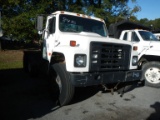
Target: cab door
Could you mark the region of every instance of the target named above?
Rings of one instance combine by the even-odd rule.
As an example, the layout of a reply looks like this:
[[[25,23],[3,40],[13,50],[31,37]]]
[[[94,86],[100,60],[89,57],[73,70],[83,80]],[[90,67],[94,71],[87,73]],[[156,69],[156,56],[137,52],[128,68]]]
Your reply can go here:
[[[43,46],[42,53],[43,59],[45,59],[49,61],[50,61],[50,59],[52,54],[53,48],[54,50],[55,36],[56,21],[56,17],[54,16],[50,16],[47,18],[46,27],[43,34]]]
[[[136,46],[138,46],[138,56],[141,57],[144,53],[145,55],[145,53],[149,46],[149,42],[145,42],[138,33],[137,35],[137,32],[133,31],[132,31],[131,36],[131,42]]]

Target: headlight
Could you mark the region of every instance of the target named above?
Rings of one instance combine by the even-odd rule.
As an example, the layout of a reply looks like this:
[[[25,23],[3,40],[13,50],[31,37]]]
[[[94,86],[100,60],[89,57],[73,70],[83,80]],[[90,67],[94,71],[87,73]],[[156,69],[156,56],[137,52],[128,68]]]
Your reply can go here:
[[[74,66],[77,67],[85,67],[86,65],[86,55],[84,54],[76,54],[74,60]]]
[[[133,66],[137,65],[138,61],[138,56],[133,56],[132,59],[132,64]]]

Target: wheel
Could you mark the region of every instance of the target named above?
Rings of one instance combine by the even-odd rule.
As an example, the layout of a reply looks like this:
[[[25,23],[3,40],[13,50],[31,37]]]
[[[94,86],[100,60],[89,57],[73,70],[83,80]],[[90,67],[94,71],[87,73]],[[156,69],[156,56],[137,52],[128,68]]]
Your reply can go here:
[[[32,77],[36,77],[36,76],[38,72],[37,73],[37,68],[35,64],[33,58],[32,60],[32,56],[27,53],[24,53],[23,60],[23,68],[25,72],[30,73],[28,74]]]
[[[145,85],[152,87],[156,87],[159,88],[160,86],[160,63],[158,62],[149,62],[145,63],[142,67],[142,76],[145,81]]]
[[[28,58],[27,53],[24,52],[23,59],[23,68],[25,72],[29,72],[28,69]]]
[[[58,87],[58,94],[59,92],[58,98],[60,106],[62,106],[66,105],[70,103],[74,95],[75,89],[75,88],[72,84],[70,79],[70,75],[66,70],[66,65],[64,64],[55,64],[50,68],[52,68],[51,72],[52,71],[51,75],[52,74],[54,75],[51,77],[52,81],[54,81]],[[53,74],[55,74],[54,71],[56,72],[56,76]]]
[[[28,71],[31,77],[35,77],[36,75],[36,71],[34,66],[29,60],[28,64],[27,68],[28,66]]]

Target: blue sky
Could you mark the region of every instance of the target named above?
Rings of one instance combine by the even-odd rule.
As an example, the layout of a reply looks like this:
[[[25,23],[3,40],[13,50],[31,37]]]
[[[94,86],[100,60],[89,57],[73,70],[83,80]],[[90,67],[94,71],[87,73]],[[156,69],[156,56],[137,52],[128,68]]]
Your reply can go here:
[[[146,18],[150,20],[153,20],[157,18],[160,18],[160,0],[137,0],[137,3],[135,4],[134,2],[134,4],[131,2],[129,2],[128,6],[131,8],[137,4],[138,5],[141,7],[141,11],[140,11],[134,15],[139,19]]]

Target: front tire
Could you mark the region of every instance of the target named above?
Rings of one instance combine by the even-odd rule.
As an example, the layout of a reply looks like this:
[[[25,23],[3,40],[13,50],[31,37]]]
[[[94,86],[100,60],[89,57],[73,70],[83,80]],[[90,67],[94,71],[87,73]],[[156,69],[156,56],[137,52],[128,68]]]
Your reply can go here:
[[[75,88],[72,84],[70,79],[70,75],[66,70],[66,65],[64,64],[56,64],[52,65],[52,72],[53,72],[53,68],[56,73],[56,76],[57,77],[52,77],[52,80],[55,81],[56,85],[57,84],[59,91],[58,89],[59,94],[58,97],[60,105],[62,106],[66,105],[70,103],[74,95],[75,89]],[[53,75],[55,74],[55,73],[50,73]]]
[[[153,87],[160,88],[160,63],[158,62],[149,62],[145,63],[142,67],[142,72],[143,78],[145,81],[145,85],[148,86]]]

